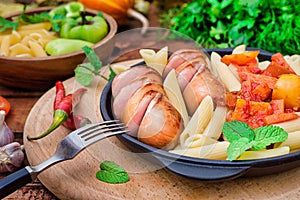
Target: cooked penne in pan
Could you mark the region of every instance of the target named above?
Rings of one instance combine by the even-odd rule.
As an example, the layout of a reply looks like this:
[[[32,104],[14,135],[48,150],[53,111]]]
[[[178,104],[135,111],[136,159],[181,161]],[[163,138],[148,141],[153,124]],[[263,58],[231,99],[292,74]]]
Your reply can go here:
[[[227,109],[226,107],[222,106],[217,106],[209,123],[205,129],[203,133],[204,136],[217,140],[219,139],[222,133],[222,127],[225,121],[226,121]]]
[[[289,153],[290,152],[290,148],[287,146],[282,146],[277,148],[265,150],[253,151],[246,151],[243,153],[241,155],[238,159],[239,160],[250,160],[266,158],[278,156],[284,155]]]
[[[232,92],[235,91],[239,91],[241,88],[241,84],[240,82],[231,71],[225,64],[221,62],[221,56],[215,52],[212,52],[211,57],[211,61],[212,67],[216,69],[217,72],[220,79],[221,79],[228,91]]]
[[[154,68],[161,74],[162,74],[165,66],[166,66],[168,58],[168,47],[164,47],[157,52],[155,54],[155,51],[151,49],[141,49],[139,52],[142,57],[144,60],[147,66],[150,66]]]
[[[273,146],[276,148],[284,146],[287,146],[291,149],[289,150],[293,150],[300,149],[300,129],[299,131],[289,132],[288,135],[288,139],[281,143],[277,143]]]
[[[212,117],[213,113],[213,102],[211,97],[210,96],[206,96],[202,101],[193,115],[188,124],[187,127],[186,126],[184,130],[180,135],[180,143],[184,148],[185,146],[185,140],[189,137],[193,135],[202,134]]]
[[[187,156],[199,158],[214,159],[221,160],[225,160],[227,157],[226,151],[230,143],[225,141],[221,141],[223,142],[219,142],[212,144],[203,146],[195,148],[191,148],[178,150],[170,150],[171,153]]]

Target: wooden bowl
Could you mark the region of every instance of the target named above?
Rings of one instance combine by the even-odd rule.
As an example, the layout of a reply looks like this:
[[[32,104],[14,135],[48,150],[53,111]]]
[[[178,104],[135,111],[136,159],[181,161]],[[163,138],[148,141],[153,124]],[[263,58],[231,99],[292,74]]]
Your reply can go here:
[[[55,82],[59,80],[63,81],[68,78],[74,76],[74,70],[78,64],[82,63],[86,57],[84,52],[82,50],[62,55],[33,58],[19,58],[4,56],[0,56],[0,85],[21,89],[34,90],[46,90],[54,86]],[[102,61],[109,57],[113,50],[114,46],[114,37],[117,31],[117,23],[109,14],[102,13],[109,25],[109,31],[106,37],[92,47]],[[38,13],[51,10],[54,7],[41,7],[25,11],[29,14]],[[20,11],[5,18],[10,19],[21,14]],[[87,12],[91,14],[97,14],[97,11],[86,9]]]

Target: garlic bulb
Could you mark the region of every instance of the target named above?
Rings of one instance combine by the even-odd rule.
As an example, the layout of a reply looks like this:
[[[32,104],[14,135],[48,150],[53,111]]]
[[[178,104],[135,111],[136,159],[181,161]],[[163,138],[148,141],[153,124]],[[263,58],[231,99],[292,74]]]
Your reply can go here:
[[[0,148],[0,173],[7,172],[12,172],[19,168],[23,163],[24,159],[24,154],[22,150],[23,147],[17,142],[13,142],[1,147]]]
[[[10,128],[9,128],[5,122],[5,112],[2,110],[0,110],[0,147],[1,147],[12,142],[13,142],[14,138],[14,135]]]

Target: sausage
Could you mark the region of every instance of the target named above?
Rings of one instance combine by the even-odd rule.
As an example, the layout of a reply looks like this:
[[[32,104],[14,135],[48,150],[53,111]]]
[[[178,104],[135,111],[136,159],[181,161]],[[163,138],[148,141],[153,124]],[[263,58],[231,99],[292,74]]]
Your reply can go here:
[[[190,81],[197,71],[202,70],[207,67],[206,56],[202,51],[195,49],[184,49],[174,52],[172,55],[169,59],[165,69],[163,73],[163,77],[164,79],[167,75],[171,70],[171,69],[175,69],[176,74],[181,91],[182,91],[182,93],[186,86]]]
[[[199,54],[199,50],[195,49],[180,49],[182,50],[178,50],[173,53],[168,60],[168,62],[163,72],[163,78],[165,78],[169,72],[173,69],[175,69],[185,62],[204,55]]]
[[[147,73],[155,71],[153,68],[148,67],[141,65],[142,66],[138,66],[131,68],[130,68],[115,76],[115,77],[112,83],[112,96],[114,96],[114,97],[119,93],[122,88],[138,78]]]
[[[224,106],[225,104],[225,88],[212,73],[207,69],[201,71],[200,72],[199,70],[188,84],[183,92],[183,97],[185,101],[188,110],[188,114],[192,116],[195,111],[205,96],[210,95],[214,101],[217,105]]]
[[[114,89],[114,93],[116,95],[113,95],[114,99],[113,104],[113,109],[114,115],[116,119],[121,119],[122,114],[125,106],[129,98],[140,88],[144,85],[148,83],[157,83],[162,84],[162,79],[158,72],[153,70],[149,71],[148,68],[150,67],[147,67],[143,66],[144,70],[147,71],[147,72],[132,80],[130,81],[124,79],[127,79],[132,78],[131,73],[125,72],[126,76],[122,76],[117,79],[118,83],[111,86],[113,91],[113,87]],[[123,87],[118,86],[123,83],[127,83],[127,85],[123,85]],[[121,89],[118,92],[114,87],[118,87]],[[132,68],[132,69],[133,73],[137,72]],[[112,84],[114,83],[115,79],[114,79]]]
[[[168,150],[173,148],[176,146],[179,136],[183,129],[183,122],[182,118],[180,114],[172,105],[168,100],[165,95],[160,94],[162,93],[157,93],[155,97],[151,101],[140,124],[138,132],[138,139],[143,142],[154,147]]]
[[[112,84],[112,89],[115,95],[113,99],[113,110],[115,117],[122,120],[127,126],[130,131],[129,135],[136,137],[141,141],[158,148],[170,148],[177,144],[177,139],[183,128],[183,121],[181,115],[169,101],[163,88],[162,82],[162,78],[159,74],[159,79],[152,73],[148,71],[148,67],[144,67],[144,70],[148,73],[141,73],[140,71],[143,67],[139,66],[139,73],[142,74],[140,78],[136,78],[131,74],[137,72],[133,69],[134,67],[127,70],[117,77],[117,82]],[[155,130],[153,128],[159,131],[151,133],[151,137],[145,138],[148,135],[144,132]],[[147,123],[149,118],[154,117],[152,124]],[[128,85],[120,87],[119,84],[127,83]],[[133,79],[132,81],[122,79]],[[119,87],[117,90],[113,87]],[[148,77],[153,76],[152,79]]]
[[[155,83],[148,83],[144,85],[139,89],[131,96],[126,104],[126,105],[122,114],[121,120],[125,123],[130,131],[131,136],[136,136],[139,127],[145,112],[150,102],[158,92],[164,95],[165,95],[165,92],[161,84]]]

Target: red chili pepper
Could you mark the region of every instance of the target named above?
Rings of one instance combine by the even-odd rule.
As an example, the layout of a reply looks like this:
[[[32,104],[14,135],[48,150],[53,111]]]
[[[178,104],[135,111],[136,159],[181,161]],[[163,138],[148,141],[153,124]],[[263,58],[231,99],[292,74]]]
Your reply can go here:
[[[62,124],[66,127],[72,130],[74,130],[79,127],[82,127],[86,125],[91,123],[91,121],[87,118],[84,117],[80,115],[73,115],[73,113],[71,113],[71,116]]]
[[[61,81],[57,81],[55,85],[56,87],[56,94],[54,102],[54,110],[57,110],[57,108],[59,104],[65,96],[65,89],[63,83]]]
[[[54,103],[54,111],[52,124],[50,126],[46,131],[38,136],[34,137],[31,137],[27,136],[28,141],[29,140],[35,140],[40,139],[46,136],[61,125],[62,124],[67,121],[69,121],[66,125],[70,126],[66,128],[76,129],[75,125],[72,112],[73,104],[77,104],[78,103],[81,96],[86,90],[85,88],[80,88],[73,93],[74,94],[68,94],[66,97],[65,94],[63,84],[59,82],[57,82],[56,87],[56,95]],[[74,100],[73,102],[73,98],[74,96]]]

